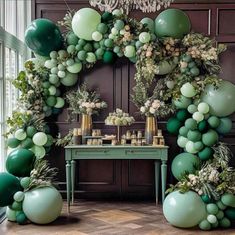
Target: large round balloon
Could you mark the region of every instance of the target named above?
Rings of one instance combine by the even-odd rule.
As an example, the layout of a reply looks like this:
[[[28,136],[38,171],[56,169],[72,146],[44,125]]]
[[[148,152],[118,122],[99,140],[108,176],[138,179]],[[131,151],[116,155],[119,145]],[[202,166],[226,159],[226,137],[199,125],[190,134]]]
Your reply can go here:
[[[155,32],[158,37],[164,37],[183,38],[183,36],[189,33],[190,32],[191,24],[189,18],[182,10],[176,9],[167,9],[159,14],[157,18],[155,20]]]
[[[101,21],[101,17],[99,13],[95,10],[90,8],[83,8],[78,11],[77,11],[72,20],[72,27],[73,31],[79,38],[87,40],[92,40],[92,33],[96,31],[97,27]]]
[[[205,218],[206,218],[207,213],[206,212],[206,208],[204,203],[198,194],[192,191],[189,191],[185,193],[181,193],[178,191],[174,191],[168,195],[164,201],[163,206],[163,211],[164,215],[169,223],[177,227],[186,228],[194,227],[195,226]]]
[[[207,85],[204,92],[202,93],[201,100],[207,103],[210,107],[210,114],[220,117],[224,117],[230,115],[234,112],[235,112],[235,101],[234,103],[235,97],[235,85],[230,82],[226,81],[223,80],[217,89],[212,85]]]
[[[20,184],[20,182],[14,175],[7,173],[3,172],[5,173],[0,173],[0,207],[4,207],[8,205],[11,205],[14,201],[13,197],[15,193],[22,190],[22,188]]]
[[[37,19],[32,22],[26,30],[25,35],[25,42],[29,48],[35,52],[36,53],[42,56],[49,56],[50,52],[55,50],[55,51],[59,50],[62,46],[63,42],[63,39],[60,31],[56,24],[51,21],[47,19]]]
[[[62,208],[63,203],[61,195],[55,188],[51,187],[45,187],[41,188],[37,188],[29,191],[25,193],[25,197],[23,203],[23,210],[28,219],[33,222],[37,224],[47,224],[52,222],[60,215]]]
[[[189,173],[193,173],[196,171],[200,164],[200,161],[198,157],[190,153],[181,153],[176,156],[173,161],[171,167],[172,172],[175,178],[180,179],[186,172]]]
[[[232,128],[232,123],[231,119],[227,118],[221,118],[220,121],[220,123],[216,130],[219,134],[226,134],[230,132]]]
[[[8,156],[6,162],[6,168],[8,172],[16,176],[20,177],[29,176],[30,174],[30,172],[33,168],[33,166],[35,159],[34,153],[32,151],[25,149],[15,149],[17,150],[13,150]]]

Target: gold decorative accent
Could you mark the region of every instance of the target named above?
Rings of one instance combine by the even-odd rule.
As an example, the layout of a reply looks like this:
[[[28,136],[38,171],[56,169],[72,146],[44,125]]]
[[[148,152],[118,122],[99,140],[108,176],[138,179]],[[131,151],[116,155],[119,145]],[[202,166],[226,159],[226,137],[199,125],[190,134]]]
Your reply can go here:
[[[147,116],[146,119],[145,132],[146,144],[152,145],[153,143],[153,136],[155,136],[157,132],[157,125],[155,117],[151,116]]]
[[[91,115],[86,114],[82,114],[81,128],[82,132],[82,136],[91,136],[92,126],[92,119]]]

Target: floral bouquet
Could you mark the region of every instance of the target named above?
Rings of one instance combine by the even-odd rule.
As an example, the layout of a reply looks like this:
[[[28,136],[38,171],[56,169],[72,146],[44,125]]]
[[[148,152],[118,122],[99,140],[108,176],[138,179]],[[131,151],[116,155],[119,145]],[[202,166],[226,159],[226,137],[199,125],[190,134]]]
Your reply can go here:
[[[100,97],[99,93],[98,95],[95,91],[89,91],[86,84],[83,84],[78,90],[67,93],[66,98],[69,104],[69,108],[72,110],[72,114],[85,114],[89,115],[98,114],[100,110],[105,108],[107,107],[107,103],[103,101],[101,101]]]
[[[134,123],[134,118],[127,113],[126,113],[122,110],[118,108],[113,113],[109,113],[108,117],[105,120],[105,124],[107,125],[124,126],[130,125]]]
[[[163,105],[164,107],[164,102],[159,101],[161,100],[155,99],[153,100],[149,99],[145,102],[144,106],[141,106],[140,109],[141,114],[144,114],[146,116],[158,116],[159,112],[159,110],[160,110]]]

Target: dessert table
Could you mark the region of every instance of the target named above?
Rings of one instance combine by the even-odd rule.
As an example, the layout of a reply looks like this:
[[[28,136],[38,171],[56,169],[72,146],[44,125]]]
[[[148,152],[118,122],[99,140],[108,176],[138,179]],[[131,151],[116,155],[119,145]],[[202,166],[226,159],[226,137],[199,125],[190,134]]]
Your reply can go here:
[[[99,159],[102,160],[106,159],[115,160],[136,160],[141,159],[150,160],[154,160],[155,178],[155,192],[156,204],[159,200],[159,192],[160,174],[161,176],[161,185],[162,203],[166,195],[165,194],[166,186],[167,170],[168,150],[168,146],[147,146],[115,145],[116,146],[108,145],[99,145],[95,146],[83,145],[71,145],[69,146],[65,146],[66,175],[67,194],[67,198],[68,212],[70,211],[70,202],[74,202],[75,179],[76,173],[76,160],[95,160]],[[77,172],[79,169],[77,166]]]

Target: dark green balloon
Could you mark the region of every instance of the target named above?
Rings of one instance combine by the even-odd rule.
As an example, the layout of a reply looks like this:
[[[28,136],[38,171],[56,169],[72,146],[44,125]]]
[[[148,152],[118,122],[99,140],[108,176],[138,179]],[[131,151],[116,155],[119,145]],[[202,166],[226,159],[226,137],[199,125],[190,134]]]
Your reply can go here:
[[[167,9],[159,14],[155,20],[155,32],[158,38],[159,37],[171,37],[180,39],[184,37],[184,35],[185,35],[189,33],[191,28],[191,24],[188,16],[182,10],[176,9]]]
[[[113,19],[113,15],[109,12],[104,12],[101,17],[101,21],[104,22],[105,22],[109,21]]]
[[[56,50],[54,51],[58,51],[62,47],[63,43],[63,38],[59,29],[57,25],[51,21],[47,19],[41,18],[42,19],[37,19],[32,22],[26,30],[25,35],[25,42],[28,47],[34,52],[39,55],[44,56],[49,56],[50,52]]]
[[[229,207],[225,210],[225,214],[227,218],[231,220],[235,220],[235,208]]]
[[[17,150],[13,150],[8,156],[6,162],[6,168],[8,172],[16,176],[21,177],[29,176],[30,174],[30,172],[33,168],[34,163],[35,159],[35,156],[33,152],[29,150],[25,149],[15,149]]]
[[[213,203],[213,199],[211,197],[210,199],[208,195],[202,195],[201,198],[203,201],[203,202],[208,203]]]
[[[14,201],[13,197],[16,192],[21,191],[22,191],[22,186],[21,188],[20,182],[14,175],[7,173],[3,172],[5,173],[0,173],[0,207],[4,207],[12,204]]]
[[[11,147],[9,148],[14,148],[18,147],[21,141],[15,138],[9,138],[7,141],[7,146]]]
[[[189,113],[186,109],[182,109],[178,111],[176,115],[177,119],[183,122],[184,121],[189,117]]]
[[[113,64],[116,58],[115,54],[113,52],[109,51],[105,51],[104,55],[103,56],[103,62],[109,64]]]
[[[16,222],[21,225],[22,225],[26,224],[27,220],[27,218],[24,212],[22,211],[23,212],[19,212],[16,216]]]
[[[203,133],[207,131],[208,129],[208,125],[206,120],[204,120],[198,123],[198,130]]]
[[[205,147],[203,150],[198,153],[199,158],[204,161],[209,160],[211,157],[212,159],[212,157],[214,153],[213,149],[209,147]]]
[[[169,133],[177,135],[179,132],[179,130],[182,125],[182,123],[176,118],[173,117],[169,119],[167,123],[167,129]]]
[[[52,136],[51,135],[47,135],[47,141],[45,145],[43,146],[45,147],[49,147],[53,144],[53,140],[54,140]]]

